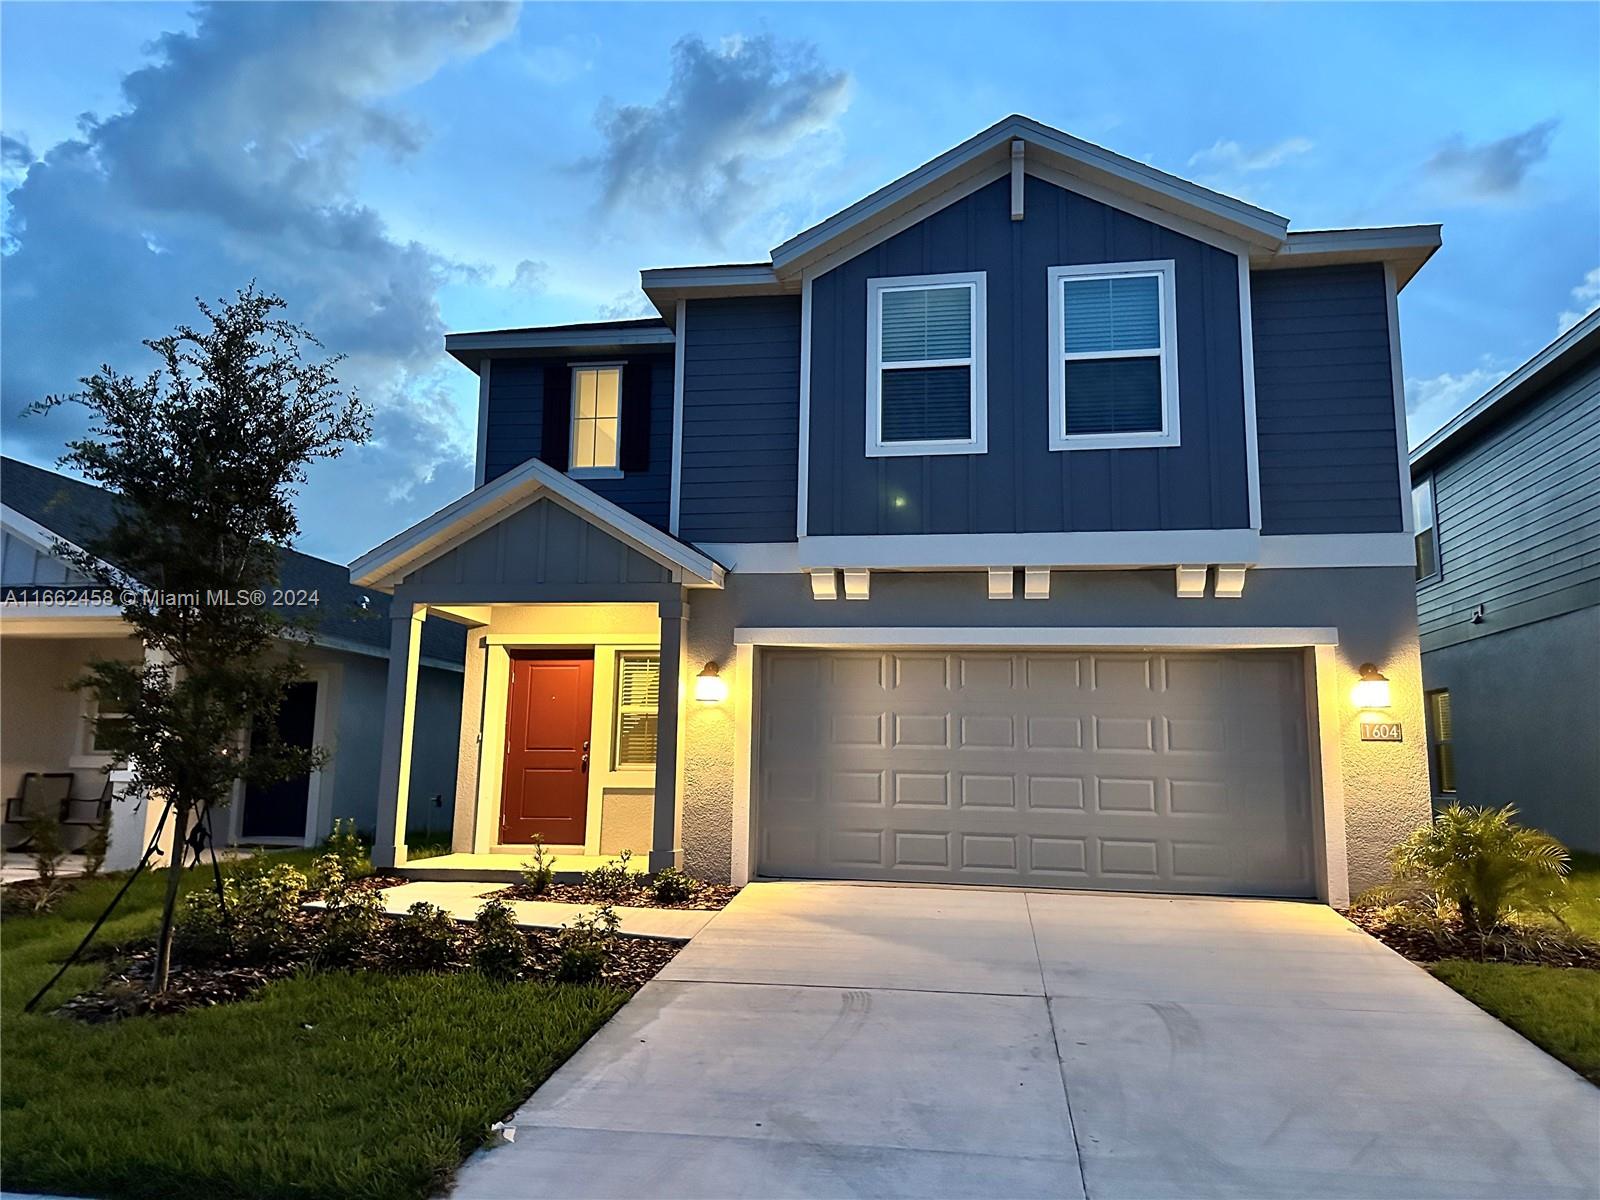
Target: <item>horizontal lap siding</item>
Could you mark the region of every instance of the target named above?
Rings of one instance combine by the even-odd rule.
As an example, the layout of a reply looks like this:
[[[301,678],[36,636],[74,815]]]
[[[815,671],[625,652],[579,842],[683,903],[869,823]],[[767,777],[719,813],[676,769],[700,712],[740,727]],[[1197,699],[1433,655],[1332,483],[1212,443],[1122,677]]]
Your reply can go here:
[[[1386,287],[1382,266],[1360,266],[1257,272],[1251,278],[1262,520],[1264,534],[1341,533],[1395,531],[1403,528]]]
[[[541,457],[544,370],[552,363],[581,362],[585,356],[570,352],[556,357],[495,359],[491,365],[485,482],[491,481],[532,458]],[[648,369],[651,373],[651,413],[648,470],[625,473],[622,479],[585,479],[584,486],[660,529],[667,528],[670,503],[673,410],[673,359],[659,354],[646,357],[628,357],[628,369]],[[598,356],[595,361],[617,362],[624,356],[615,354]]]
[[[926,534],[1233,528],[1249,526],[1237,256],[1030,176],[1026,181],[1025,220],[1011,221],[1008,180],[988,185],[820,277],[813,286],[810,464],[808,532],[819,535]],[[1048,450],[1048,267],[1154,259],[1175,260],[1181,445],[1173,448],[1054,452]],[[871,277],[986,271],[988,454],[868,458],[865,453],[866,283]]]
[[[1593,357],[1552,384],[1544,396],[1479,438],[1433,473],[1441,578],[1417,591],[1423,650],[1600,603],[1600,357]],[[1487,614],[1483,625],[1471,626],[1471,613],[1481,603]]]
[[[785,296],[692,301],[686,307],[684,336],[683,427],[679,536],[691,541],[712,542],[794,541],[796,534],[799,398],[800,298]]]

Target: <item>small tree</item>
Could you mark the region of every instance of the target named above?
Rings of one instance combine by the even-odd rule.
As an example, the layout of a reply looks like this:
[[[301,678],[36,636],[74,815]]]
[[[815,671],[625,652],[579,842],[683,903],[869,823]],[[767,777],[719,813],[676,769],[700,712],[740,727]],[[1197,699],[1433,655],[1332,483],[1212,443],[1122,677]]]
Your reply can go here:
[[[304,773],[319,763],[322,752],[285,745],[276,738],[276,714],[287,687],[303,675],[294,647],[307,637],[309,613],[286,618],[270,606],[281,553],[300,531],[293,503],[308,464],[368,439],[371,419],[361,400],[341,388],[333,369],[339,358],[309,360],[320,344],[299,326],[277,316],[285,302],[252,286],[215,308],[197,301],[206,322],[145,343],[162,363],[142,380],[103,366],[76,394],[45,398],[35,412],[74,402],[91,412],[90,430],[59,460],[116,495],[111,523],[76,548],[60,544],[56,551],[97,583],[121,592],[123,617],[148,648],[144,662],[93,659],[74,686],[92,693],[118,719],[96,722],[96,740],[131,770],[126,793],[172,807],[174,860],[170,862],[153,989],[166,987],[183,847],[214,806],[225,805],[236,780],[265,785]],[[241,738],[253,723],[257,737]]]

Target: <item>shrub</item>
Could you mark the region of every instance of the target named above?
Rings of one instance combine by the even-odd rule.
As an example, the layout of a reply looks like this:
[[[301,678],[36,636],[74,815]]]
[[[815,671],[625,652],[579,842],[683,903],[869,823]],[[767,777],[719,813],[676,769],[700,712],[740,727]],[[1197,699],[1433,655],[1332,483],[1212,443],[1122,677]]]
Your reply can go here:
[[[227,957],[233,950],[233,915],[237,907],[237,896],[232,882],[224,880],[222,897],[212,888],[191,893],[185,900],[177,915],[174,930],[175,946],[181,958],[196,965],[204,965]]]
[[[284,862],[247,872],[237,886],[236,899],[232,907],[236,951],[248,958],[262,960],[279,957],[292,948],[299,935],[298,917],[308,884],[307,876]]]
[[[339,966],[349,965],[364,959],[372,952],[384,920],[384,906],[377,890],[350,887],[351,882],[342,875],[342,866],[333,855],[324,855],[318,862],[324,882],[324,905],[319,922],[319,936],[314,958],[321,964]]]
[[[686,902],[692,898],[699,886],[697,880],[675,867],[668,867],[657,873],[653,879],[651,887],[654,900],[661,904],[673,904]]]
[[[583,879],[585,886],[605,903],[609,905],[631,898],[639,887],[639,879],[627,868],[633,852],[624,849],[618,857],[585,873]]]
[[[542,836],[535,835],[533,843],[533,858],[523,863],[521,867],[522,881],[535,896],[542,895],[548,890],[553,880],[554,872],[554,860],[544,846]]]
[[[81,849],[84,857],[83,875],[87,879],[94,879],[103,867],[108,848],[109,828],[109,817],[94,826]]]
[[[476,940],[473,949],[473,965],[479,972],[492,979],[509,982],[520,977],[526,966],[528,954],[527,940],[517,925],[511,907],[503,901],[491,898],[482,905],[475,917]]]
[[[595,981],[600,977],[608,960],[621,921],[608,903],[597,908],[590,914],[576,918],[571,924],[563,927],[557,935],[560,954],[556,972],[557,979],[564,982],[582,983]]]
[[[55,882],[59,868],[66,855],[61,838],[61,828],[57,814],[30,816],[22,822],[29,835],[27,851],[33,863],[38,881],[44,886],[40,891],[50,891],[49,885]]]
[[[367,847],[357,833],[354,820],[350,818],[335,819],[331,834],[325,845],[326,856],[331,855],[338,860],[346,880],[361,878],[370,872],[370,861]]]
[[[420,900],[391,923],[388,953],[389,966],[402,971],[438,971],[447,969],[456,964],[461,934],[456,923],[444,909]]]
[[[1483,808],[1452,805],[1439,812],[1432,822],[1414,831],[1392,852],[1397,884],[1420,886],[1432,895],[1435,906],[1454,906],[1466,931],[1477,934],[1495,931],[1517,910],[1555,912],[1559,905],[1558,884],[1568,868],[1569,855],[1561,844],[1543,832],[1516,824],[1514,807]]]

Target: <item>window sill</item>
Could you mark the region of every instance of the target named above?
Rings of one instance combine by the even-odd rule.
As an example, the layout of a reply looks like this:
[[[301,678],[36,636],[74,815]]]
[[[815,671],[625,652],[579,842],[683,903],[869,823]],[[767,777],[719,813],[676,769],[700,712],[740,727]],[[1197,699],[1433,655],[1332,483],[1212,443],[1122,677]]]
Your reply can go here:
[[[1181,444],[1179,434],[1135,433],[1121,434],[1083,435],[1059,437],[1052,435],[1049,444],[1049,451],[1056,452],[1154,448],[1175,448]]]
[[[986,439],[958,442],[905,442],[868,444],[865,457],[916,457],[942,455],[981,455],[987,453]]]
[[[617,468],[606,468],[592,467],[590,468],[571,468],[566,472],[569,477],[577,480],[594,479],[624,479],[624,472]]]

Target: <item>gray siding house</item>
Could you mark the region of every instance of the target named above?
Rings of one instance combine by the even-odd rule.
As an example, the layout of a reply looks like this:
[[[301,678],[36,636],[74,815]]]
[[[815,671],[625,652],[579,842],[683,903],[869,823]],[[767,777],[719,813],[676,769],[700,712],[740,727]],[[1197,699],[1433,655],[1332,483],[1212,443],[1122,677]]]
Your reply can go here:
[[[54,553],[58,541],[80,546],[111,518],[114,497],[103,489],[9,458],[0,459],[0,674],[0,784],[6,797],[16,797],[26,773],[72,773],[72,795],[98,798],[109,775],[115,785],[122,777],[116,765],[94,745],[92,699],[67,687],[91,658],[141,659],[145,650],[115,608],[79,603],[77,590],[90,582]],[[329,763],[308,776],[259,791],[240,786],[213,831],[218,841],[240,844],[313,845],[326,838],[336,820],[349,819],[368,832],[376,825],[387,657],[387,598],[353,586],[343,566],[290,550],[282,555],[281,585],[314,595],[321,618],[313,644],[300,649],[308,679],[291,688],[277,719],[284,738],[329,749]],[[454,797],[464,638],[458,626],[433,620],[424,634],[418,678],[419,726],[409,828],[440,833],[450,827]],[[108,866],[133,866],[148,843],[155,811],[118,798],[112,805]]]
[[[1410,458],[1416,526],[1417,592],[1433,792],[1436,802],[1518,807],[1523,819],[1576,848],[1600,853],[1600,309],[1590,313],[1417,448]]]
[[[1440,245],[1438,226],[1295,232],[1287,219],[1014,115],[773,249],[767,262],[644,270],[658,318],[451,334],[446,349],[479,379],[479,486],[351,564],[356,582],[394,596],[379,859],[417,877],[508,878],[537,837],[573,867],[626,848],[652,869],[678,864],[707,879],[828,878],[1314,897],[1336,904],[1385,874],[1387,849],[1429,815],[1396,296]],[[415,742],[415,631],[430,614],[469,628],[452,855],[406,865],[402,838]],[[1378,723],[1404,731],[1400,742],[1364,737]],[[1386,685],[1351,698],[1364,669]]]

